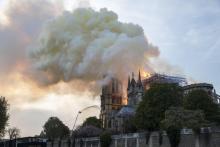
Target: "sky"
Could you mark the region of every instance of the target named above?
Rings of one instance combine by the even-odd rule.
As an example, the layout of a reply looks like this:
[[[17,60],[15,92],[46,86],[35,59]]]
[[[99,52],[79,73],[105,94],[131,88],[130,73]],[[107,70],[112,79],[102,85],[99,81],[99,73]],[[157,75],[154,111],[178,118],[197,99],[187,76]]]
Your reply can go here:
[[[155,71],[162,73],[175,74],[183,76],[194,82],[205,82],[212,83],[219,94],[220,92],[220,59],[220,1],[216,0],[209,1],[203,0],[193,0],[188,2],[176,0],[168,0],[164,1],[158,0],[141,0],[133,2],[133,0],[92,0],[88,1],[84,0],[79,1],[75,0],[52,0],[48,1],[42,0],[19,0],[19,2],[15,0],[0,0],[0,7],[0,79],[1,85],[0,90],[0,94],[6,97],[10,104],[10,116],[9,127],[15,126],[19,128],[22,136],[31,136],[39,134],[45,121],[51,116],[57,116],[66,124],[67,124],[71,129],[77,112],[87,106],[100,104],[99,97],[91,95],[88,91],[82,92],[73,91],[69,83],[61,82],[57,84],[46,88],[38,85],[33,81],[29,79],[29,72],[26,70],[29,65],[29,61],[27,55],[27,51],[36,39],[45,23],[50,20],[62,14],[63,11],[71,11],[79,6],[84,7],[89,6],[98,11],[101,8],[106,8],[117,13],[119,20],[123,22],[138,24],[143,28],[145,35],[149,42],[158,47],[160,53],[159,57],[152,59],[152,64]],[[87,116],[96,114],[98,117],[99,110],[95,109],[84,113],[79,119],[78,124],[84,120]]]

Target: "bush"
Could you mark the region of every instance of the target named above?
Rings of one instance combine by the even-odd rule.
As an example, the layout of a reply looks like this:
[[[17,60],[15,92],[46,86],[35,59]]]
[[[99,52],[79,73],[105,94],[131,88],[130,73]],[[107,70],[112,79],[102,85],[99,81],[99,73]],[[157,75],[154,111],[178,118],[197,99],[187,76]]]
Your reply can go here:
[[[93,126],[99,128],[101,128],[101,120],[96,117],[90,117],[88,118],[84,121],[82,126]]]
[[[101,147],[108,147],[111,145],[112,137],[111,139],[111,134],[108,132],[103,132],[100,137],[100,139]]]
[[[102,134],[102,129],[96,127],[91,125],[87,125],[89,126],[81,126],[74,131],[73,134],[75,137],[91,137],[100,136],[101,132]]]

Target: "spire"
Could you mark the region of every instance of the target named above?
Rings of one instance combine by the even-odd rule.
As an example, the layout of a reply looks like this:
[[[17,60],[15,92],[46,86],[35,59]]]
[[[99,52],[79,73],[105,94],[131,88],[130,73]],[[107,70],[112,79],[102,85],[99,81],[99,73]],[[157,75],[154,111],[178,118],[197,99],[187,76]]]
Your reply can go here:
[[[132,78],[130,84],[133,88],[134,86],[135,88],[136,82],[134,78],[134,73],[132,71]]]
[[[138,82],[137,83],[138,87],[142,87],[142,84],[140,71],[139,69],[139,73]]]
[[[129,89],[131,81],[130,80],[130,76],[128,76],[128,84],[127,89]]]
[[[141,80],[140,69],[139,72],[138,82],[141,82]]]

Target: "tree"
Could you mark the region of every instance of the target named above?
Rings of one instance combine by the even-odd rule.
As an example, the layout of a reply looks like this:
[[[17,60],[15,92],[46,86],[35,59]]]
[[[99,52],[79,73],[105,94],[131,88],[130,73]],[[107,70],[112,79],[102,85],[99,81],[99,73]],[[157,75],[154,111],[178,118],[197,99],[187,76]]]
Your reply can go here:
[[[43,132],[41,133],[46,135],[44,136],[50,139],[54,139],[58,138],[61,139],[69,136],[70,132],[69,128],[64,124],[63,123],[59,118],[55,117],[50,117],[44,125],[43,128]]]
[[[20,135],[20,130],[18,128],[14,127],[12,128],[10,128],[7,130],[9,137],[10,140],[18,138]]]
[[[194,90],[190,92],[189,92],[184,98],[183,104],[185,109],[194,110],[202,110],[204,113],[205,119],[211,122],[213,122],[220,123],[220,110],[217,104],[215,104],[212,98],[206,91],[202,90]]]
[[[91,137],[98,136],[102,133],[101,124],[101,120],[96,117],[89,117],[83,122],[82,126],[80,126],[74,131],[72,135],[76,137]]]
[[[111,134],[112,133],[110,133],[106,131],[102,133],[100,137],[100,139],[101,147],[109,147],[110,146],[112,141]]]
[[[138,128],[141,129],[150,131],[159,130],[160,128],[161,122],[165,117],[165,112],[168,108],[172,106],[176,106],[177,107],[182,105],[182,99],[183,95],[182,88],[176,84],[170,84],[167,83],[163,84],[153,84],[151,85],[149,90],[144,94],[143,99],[140,103],[137,109],[135,117],[135,121]]]
[[[9,106],[5,98],[4,97],[0,97],[0,138],[4,136],[5,132],[5,128],[7,124],[9,117],[8,110],[8,106]]]
[[[89,125],[97,127],[97,128],[101,128],[101,120],[96,117],[90,117],[88,118],[84,121],[82,126],[88,126]]]
[[[130,118],[124,120],[122,125],[123,131],[123,133],[133,133],[137,131],[137,129],[135,123],[134,117],[130,117]]]
[[[85,125],[87,126],[82,126],[78,127],[75,131],[74,129],[73,136],[76,137],[93,137],[98,136],[104,131],[100,128],[98,128],[92,125]]]
[[[182,128],[187,127],[185,128],[190,128],[197,132],[199,131],[201,127],[205,126],[207,122],[204,118],[204,116],[203,112],[198,110],[194,111],[190,110],[185,110],[181,107],[172,107],[165,111],[165,118],[162,122],[161,124],[163,129],[165,129],[167,133],[168,137],[170,141],[171,147],[178,147],[178,145],[180,141],[180,132]]]

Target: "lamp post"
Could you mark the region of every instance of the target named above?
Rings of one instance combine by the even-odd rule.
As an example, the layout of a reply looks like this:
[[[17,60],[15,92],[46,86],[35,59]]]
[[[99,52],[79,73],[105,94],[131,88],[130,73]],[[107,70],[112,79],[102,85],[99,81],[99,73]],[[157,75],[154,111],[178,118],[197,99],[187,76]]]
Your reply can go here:
[[[90,105],[92,106],[88,106],[79,111],[78,112],[75,119],[74,124],[71,131],[71,136],[69,137],[73,137],[73,142],[74,140],[73,145],[75,147],[75,141],[76,137],[77,136],[73,135],[73,131],[75,127],[77,120],[80,114],[84,111],[90,108],[96,108],[100,109],[101,108],[97,105]]]
[[[99,109],[101,108],[97,105],[90,105],[92,106],[88,106],[79,111],[78,112],[76,117],[74,123],[73,127],[71,131],[71,137],[73,132],[74,129],[79,116],[79,114],[80,114],[86,110],[90,108],[95,108]]]
[[[83,113],[80,111],[78,111],[76,118],[74,122],[73,128],[72,129],[72,133],[74,129],[75,128],[76,122],[78,118],[79,114]]]

